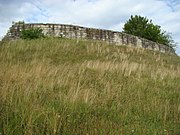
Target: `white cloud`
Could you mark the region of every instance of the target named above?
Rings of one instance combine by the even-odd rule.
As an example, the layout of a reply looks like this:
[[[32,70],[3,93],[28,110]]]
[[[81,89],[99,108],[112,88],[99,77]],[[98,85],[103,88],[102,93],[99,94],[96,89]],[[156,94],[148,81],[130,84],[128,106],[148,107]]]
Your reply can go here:
[[[179,31],[180,25],[180,18],[177,16],[180,16],[180,4],[179,0],[136,0],[38,0],[34,1],[20,0],[12,1],[8,0],[3,2],[0,0],[0,15],[1,13],[0,20],[1,20],[0,25],[1,29],[0,30],[0,36],[4,35],[10,25],[12,21],[23,20],[30,22],[43,22],[62,23],[82,25],[84,26],[102,28],[111,29],[121,31],[124,24],[129,18],[131,14],[132,15],[138,14],[139,15],[145,16],[149,19],[152,19],[155,24],[162,26],[162,29],[168,32],[171,32],[173,37],[175,41],[180,43],[180,29]],[[180,55],[180,45],[177,51]]]

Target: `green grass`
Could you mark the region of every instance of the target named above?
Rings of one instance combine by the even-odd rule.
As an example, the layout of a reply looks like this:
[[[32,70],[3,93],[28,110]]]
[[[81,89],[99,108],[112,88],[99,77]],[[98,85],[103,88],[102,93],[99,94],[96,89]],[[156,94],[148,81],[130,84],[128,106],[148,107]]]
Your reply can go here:
[[[50,135],[136,135],[180,135],[180,59],[178,56],[151,51],[140,48],[134,48],[122,46],[111,45],[101,42],[52,38],[24,41],[22,40],[10,42],[3,42],[0,46],[0,134],[11,135],[41,135],[45,134]]]

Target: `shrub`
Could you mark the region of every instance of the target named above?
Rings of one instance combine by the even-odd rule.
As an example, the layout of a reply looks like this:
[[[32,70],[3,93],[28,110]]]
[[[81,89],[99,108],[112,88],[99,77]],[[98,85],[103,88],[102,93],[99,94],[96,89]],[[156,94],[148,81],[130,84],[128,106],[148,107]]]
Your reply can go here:
[[[21,32],[20,38],[21,37],[23,39],[35,39],[44,37],[44,34],[42,33],[42,29],[38,28],[32,28],[30,29],[26,29],[22,31]]]

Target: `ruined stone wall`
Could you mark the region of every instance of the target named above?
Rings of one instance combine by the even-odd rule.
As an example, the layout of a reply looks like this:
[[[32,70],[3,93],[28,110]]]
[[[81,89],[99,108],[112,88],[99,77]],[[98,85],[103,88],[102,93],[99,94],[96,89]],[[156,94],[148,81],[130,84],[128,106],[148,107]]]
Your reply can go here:
[[[167,46],[145,39],[135,36],[120,32],[108,30],[99,29],[82,27],[80,26],[71,25],[57,24],[51,24],[35,23],[27,24],[22,22],[18,22],[18,23],[13,24],[10,28],[6,36],[5,35],[5,39],[15,40],[20,38],[20,33],[23,29],[36,28],[40,28],[42,29],[44,34],[48,36],[58,37],[62,37],[74,39],[82,39],[99,40],[107,42],[112,44],[121,45],[133,46],[137,47],[146,48],[152,50],[156,50],[162,52],[167,52],[175,54],[175,51],[171,48]]]

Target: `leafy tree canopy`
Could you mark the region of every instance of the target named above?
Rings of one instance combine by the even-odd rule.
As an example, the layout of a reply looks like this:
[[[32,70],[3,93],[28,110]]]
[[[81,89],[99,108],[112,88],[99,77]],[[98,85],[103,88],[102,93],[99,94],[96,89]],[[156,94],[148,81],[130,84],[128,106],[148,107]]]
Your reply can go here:
[[[130,19],[126,22],[123,29],[125,33],[131,34],[137,36],[148,39],[152,41],[172,47],[175,47],[176,45],[176,44],[172,38],[170,34],[165,31],[161,30],[161,27],[152,23],[152,20],[150,20],[145,17],[139,16],[137,15],[133,16],[131,15]]]

